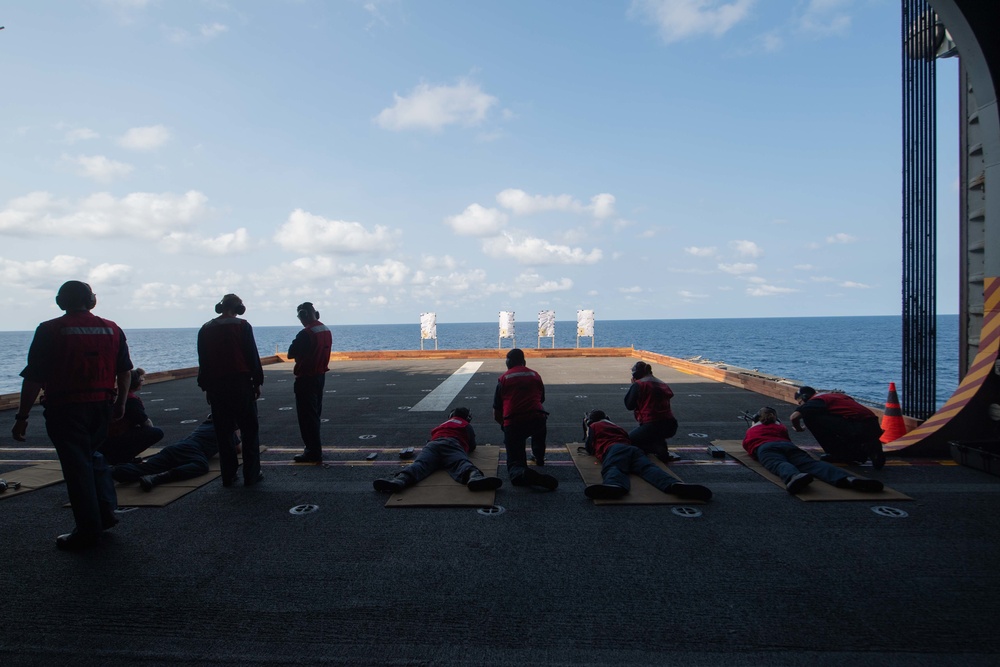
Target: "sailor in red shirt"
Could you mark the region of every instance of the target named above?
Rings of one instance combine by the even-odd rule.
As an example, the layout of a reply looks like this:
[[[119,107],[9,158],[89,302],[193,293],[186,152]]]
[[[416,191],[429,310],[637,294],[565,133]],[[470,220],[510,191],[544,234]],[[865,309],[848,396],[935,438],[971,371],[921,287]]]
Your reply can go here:
[[[232,437],[238,428],[242,436],[243,474],[244,486],[253,486],[264,479],[260,470],[259,429],[256,401],[260,396],[260,388],[264,381],[262,365],[251,325],[245,320],[238,318],[247,311],[242,301],[236,294],[226,294],[214,309],[220,316],[204,324],[199,332],[197,341],[199,362],[198,385],[206,394],[211,408],[219,446],[219,458],[223,486],[230,487],[236,482],[239,465],[236,448]]]
[[[429,440],[412,463],[401,471],[390,477],[373,480],[373,486],[376,491],[389,493],[398,492],[421,481],[439,469],[444,469],[457,482],[465,485],[472,491],[494,490],[502,486],[502,480],[496,477],[487,477],[470,460],[468,454],[476,449],[476,438],[471,422],[471,413],[467,407],[456,407],[450,414],[449,419],[432,429]]]
[[[807,452],[797,447],[791,442],[787,429],[778,422],[776,411],[769,407],[762,407],[755,416],[755,424],[749,427],[742,443],[744,449],[768,470],[782,479],[788,492],[793,494],[801,492],[816,478],[840,488],[848,488],[868,492],[878,492],[884,488],[881,481],[851,476],[848,472],[825,462],[816,460]]]
[[[630,442],[648,454],[652,453],[665,462],[681,458],[671,454],[668,449],[667,440],[677,433],[678,423],[672,411],[671,404],[673,393],[668,384],[654,376],[652,366],[639,360],[631,369],[631,385],[624,399],[625,407],[632,411],[639,426],[629,432]]]
[[[842,392],[834,392],[819,394],[812,387],[803,386],[794,394],[799,407],[790,417],[793,428],[800,433],[807,428],[826,453],[820,458],[832,462],[863,462],[870,459],[875,469],[883,468],[886,459],[880,439],[883,431],[875,414],[869,409]]]
[[[322,463],[322,447],[320,433],[320,421],[325,383],[325,375],[329,370],[329,362],[332,345],[332,335],[328,327],[319,320],[319,313],[310,302],[304,302],[297,307],[297,315],[303,326],[288,349],[288,357],[296,361],[293,372],[295,376],[294,389],[298,422],[305,452],[292,457],[296,463]]]
[[[547,421],[548,414],[543,407],[545,396],[544,383],[537,372],[527,367],[523,351],[514,347],[506,355],[506,372],[499,377],[494,396],[493,407],[494,419],[502,428],[506,453],[508,477],[514,486],[532,486],[554,491],[558,486],[558,481],[555,477],[527,467],[526,445],[529,438],[536,466],[543,466],[546,451]]]
[[[631,444],[626,431],[609,420],[602,410],[593,410],[586,415],[584,422],[587,432],[585,447],[587,452],[595,456],[602,464],[602,484],[589,485],[584,492],[591,499],[614,499],[624,497],[630,490],[629,474],[636,474],[659,490],[682,498],[707,501],[712,497],[712,493],[706,486],[683,483],[657,466],[637,447]]]
[[[88,284],[70,280],[61,286],[55,302],[65,312],[64,316],[39,324],[28,352],[27,365],[21,373],[23,380],[19,408],[11,434],[15,440],[24,442],[29,414],[40,392],[44,391],[42,402],[47,432],[59,458],[76,524],[74,531],[57,537],[57,547],[64,550],[79,550],[95,545],[101,532],[116,525],[117,498],[109,467],[98,449],[105,440],[111,418],[119,419],[124,415],[132,365],[124,333],[114,322],[95,316],[90,311],[97,305],[96,297]]]

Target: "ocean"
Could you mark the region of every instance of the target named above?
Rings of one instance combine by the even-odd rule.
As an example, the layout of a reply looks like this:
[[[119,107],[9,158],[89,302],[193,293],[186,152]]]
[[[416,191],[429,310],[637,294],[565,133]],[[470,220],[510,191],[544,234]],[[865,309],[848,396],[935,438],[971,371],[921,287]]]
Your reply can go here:
[[[855,397],[881,407],[886,400],[889,382],[896,382],[901,397],[906,389],[901,386],[901,317],[890,316],[841,317],[643,320],[596,321],[594,344],[599,347],[630,347],[687,359],[695,356],[786,378],[824,389],[841,389]],[[150,372],[197,366],[196,328],[126,330],[133,362]],[[420,350],[420,323],[391,325],[332,325],[334,350]],[[937,399],[939,407],[954,392],[958,382],[958,315],[942,315],[938,317],[937,366]],[[498,341],[498,322],[478,323],[437,323],[438,349],[470,349],[495,348]],[[21,372],[33,332],[0,332],[0,393],[19,392]],[[300,326],[254,328],[261,356],[273,355],[277,350],[286,351]],[[577,347],[575,321],[556,322],[555,347]],[[516,324],[518,346],[527,349],[538,346],[536,322],[524,322]],[[591,338],[582,338],[579,346],[591,347]],[[540,346],[551,347],[552,338],[545,338]],[[434,349],[434,340],[424,342],[425,349]],[[504,347],[511,347],[511,340],[504,339]]]

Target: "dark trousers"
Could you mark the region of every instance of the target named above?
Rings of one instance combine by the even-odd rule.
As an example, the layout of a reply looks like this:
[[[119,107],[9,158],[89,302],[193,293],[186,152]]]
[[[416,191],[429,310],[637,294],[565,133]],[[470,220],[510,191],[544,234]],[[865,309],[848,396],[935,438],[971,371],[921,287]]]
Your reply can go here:
[[[142,426],[128,429],[119,435],[108,438],[100,449],[109,465],[117,465],[131,461],[147,448],[157,443],[163,438],[164,434],[161,429],[150,426]]]
[[[836,415],[826,414],[812,415],[805,420],[805,424],[824,452],[838,459],[850,461],[867,461],[866,445],[873,445],[878,442],[883,432],[876,418],[859,420],[848,420]]]
[[[228,387],[215,389],[207,392],[212,411],[213,422],[219,446],[220,469],[223,480],[230,480],[236,477],[239,464],[233,435],[237,428],[241,431],[243,464],[243,477],[245,482],[255,483],[260,472],[259,427],[256,402],[252,385],[248,382],[235,383]]]
[[[815,460],[811,455],[790,442],[778,441],[764,444],[757,448],[754,453],[758,460],[767,470],[780,477],[786,485],[794,475],[801,473],[810,473],[816,478],[833,485],[839,481],[850,476],[846,471],[824,462]]]
[[[627,490],[631,488],[629,474],[636,474],[661,491],[668,492],[668,488],[679,481],[657,466],[637,447],[622,443],[612,445],[605,453],[602,462],[602,478],[604,483],[623,487]]]
[[[55,448],[60,462],[76,524],[76,533],[93,536],[100,533],[104,526],[112,522],[117,504],[117,498],[110,470],[98,448],[106,439],[112,409],[110,404],[103,402],[92,402],[45,407],[44,412],[47,433]]]
[[[506,464],[509,478],[512,482],[523,477],[527,468],[527,457],[526,452],[527,440],[531,438],[531,450],[536,460],[544,460],[545,455],[547,430],[546,417],[542,416],[526,421],[509,424],[503,427]]]
[[[320,434],[320,420],[325,383],[325,373],[324,375],[296,377],[294,384],[294,390],[297,418],[305,453],[309,455],[322,456],[322,448]]]
[[[209,472],[209,462],[200,446],[192,445],[171,445],[140,463],[128,463],[114,467],[113,476],[118,482],[125,483],[135,482],[142,476],[172,471],[174,480],[183,480],[198,477]]]
[[[455,481],[463,484],[467,482],[470,474],[478,469],[471,461],[459,442],[450,438],[443,438],[430,441],[426,443],[414,461],[401,472],[411,478],[408,482],[414,484],[424,479],[437,470],[444,469]]]
[[[677,419],[672,419],[660,420],[639,425],[629,433],[630,442],[646,453],[653,453],[659,455],[667,449],[667,440],[676,434],[678,427]]]

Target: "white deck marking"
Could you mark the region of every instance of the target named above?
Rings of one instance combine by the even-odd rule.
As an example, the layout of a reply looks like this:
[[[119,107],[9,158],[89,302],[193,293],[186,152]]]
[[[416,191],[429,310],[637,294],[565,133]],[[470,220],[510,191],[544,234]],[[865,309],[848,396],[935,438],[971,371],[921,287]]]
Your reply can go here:
[[[410,409],[410,411],[442,411],[446,409],[457,395],[465,386],[484,362],[467,362],[437,387]]]

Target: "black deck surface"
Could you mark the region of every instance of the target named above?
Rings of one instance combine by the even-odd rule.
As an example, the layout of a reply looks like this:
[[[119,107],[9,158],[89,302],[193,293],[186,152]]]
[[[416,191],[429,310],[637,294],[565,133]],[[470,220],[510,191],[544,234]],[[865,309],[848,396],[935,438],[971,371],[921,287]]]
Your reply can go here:
[[[399,449],[419,445],[448,412],[408,410],[461,366],[464,361],[338,362],[328,377],[323,428],[327,466],[291,465],[291,456],[301,450],[293,406],[291,364],[268,365],[260,411],[265,481],[254,488],[223,488],[218,480],[165,507],[130,510],[97,548],[77,555],[56,551],[54,537],[73,528],[63,483],[1,501],[0,656],[10,665],[188,664],[505,665],[996,665],[1000,658],[1000,478],[946,461],[891,460],[884,470],[856,469],[913,497],[890,505],[908,516],[887,518],[873,511],[880,501],[803,503],[730,459],[714,460],[705,451],[711,439],[741,439],[745,426],[736,413],[770,403],[786,419],[793,406],[655,365],[655,374],[672,384],[680,429],[671,446],[687,458],[672,467],[683,480],[708,485],[716,494],[696,518],[674,514],[668,506],[597,507],[584,497],[581,480],[563,445],[580,439],[583,412],[600,407],[627,429],[634,423],[623,405],[632,359],[531,359],[546,382],[550,449],[546,470],[560,480],[552,494],[509,486],[501,457],[500,514],[465,508],[388,509],[370,481],[400,467]],[[191,379],[148,385],[142,399],[168,444],[189,432],[208,411],[202,394]],[[490,358],[450,404],[470,406],[481,443],[503,444],[489,407],[503,361]],[[26,443],[2,442],[0,477],[28,462],[55,458],[36,407]],[[293,515],[288,510],[303,503],[319,505],[313,514]],[[814,446],[809,434],[793,434],[798,445]],[[0,415],[10,425],[13,410]]]

